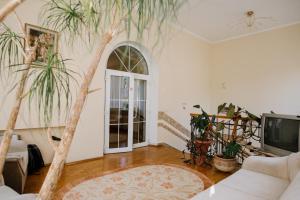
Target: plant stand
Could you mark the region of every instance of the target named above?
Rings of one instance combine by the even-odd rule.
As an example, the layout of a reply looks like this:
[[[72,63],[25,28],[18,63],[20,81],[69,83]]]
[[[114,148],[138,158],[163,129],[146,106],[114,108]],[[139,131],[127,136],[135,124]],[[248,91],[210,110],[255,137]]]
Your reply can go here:
[[[200,166],[204,164],[206,160],[207,156],[207,155],[209,148],[213,142],[212,140],[204,141],[200,140],[196,140],[194,141],[196,152],[199,155],[197,156],[193,156],[193,160],[196,165]]]

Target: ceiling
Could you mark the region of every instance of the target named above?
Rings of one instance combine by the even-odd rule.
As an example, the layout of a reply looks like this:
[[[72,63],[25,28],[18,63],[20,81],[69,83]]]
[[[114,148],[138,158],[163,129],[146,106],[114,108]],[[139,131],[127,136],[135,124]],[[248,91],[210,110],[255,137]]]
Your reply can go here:
[[[251,34],[289,25],[291,24],[300,23],[300,0],[186,0],[187,2],[180,10],[178,16],[179,26],[190,32],[210,42],[218,42]],[[245,23],[245,11],[253,10],[257,19],[252,27],[250,29]]]

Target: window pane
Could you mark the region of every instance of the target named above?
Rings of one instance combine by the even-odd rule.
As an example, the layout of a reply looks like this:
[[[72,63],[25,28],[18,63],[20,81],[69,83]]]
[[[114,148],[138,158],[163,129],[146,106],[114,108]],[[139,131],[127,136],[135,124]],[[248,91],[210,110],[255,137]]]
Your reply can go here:
[[[144,80],[135,79],[134,94],[134,100],[146,100],[146,81]]]
[[[119,93],[120,77],[116,76],[111,76],[110,97],[110,99],[118,100],[120,97]]]
[[[121,101],[120,104],[120,121],[121,125],[123,123],[128,123],[128,118],[129,106],[128,101]]]
[[[139,143],[139,123],[133,123],[133,144],[135,144]]]
[[[133,124],[133,142],[134,144],[141,143],[146,141],[145,132],[146,134],[146,123],[144,122],[137,122]]]
[[[119,148],[124,147],[128,147],[128,124],[124,124],[126,125],[120,125],[119,130]]]
[[[109,133],[110,131],[109,138],[109,148],[118,148],[118,125],[110,125],[110,128]]]
[[[139,143],[145,142],[146,140],[145,136],[146,130],[146,123],[145,122],[141,122],[139,125]]]
[[[117,56],[115,52],[112,52],[112,53],[109,57],[107,65],[108,70],[109,69],[121,71],[127,71],[125,67],[122,64]]]
[[[144,58],[138,50],[132,47],[131,46],[130,57],[131,60],[130,65],[131,63],[130,68],[130,70],[132,70],[134,66],[138,64],[143,58],[144,60]]]
[[[110,124],[118,124],[119,114],[119,100],[114,101],[113,99],[111,102],[110,100]]]
[[[120,46],[111,53],[108,60],[107,68],[110,69],[122,71],[126,71],[141,74],[148,74],[148,69],[147,64],[143,56],[138,50],[133,47],[127,46]]]
[[[118,48],[115,51],[115,53],[119,59],[120,64],[124,66],[126,69],[127,72],[129,69],[129,52],[130,50],[128,46],[122,46]]]
[[[123,100],[128,100],[129,96],[129,77],[120,77],[121,79],[119,85],[120,83],[119,87],[120,91],[120,99]]]
[[[148,72],[147,65],[145,60],[144,59],[142,60],[133,67],[132,70],[133,73],[144,74],[146,74],[147,76]]]

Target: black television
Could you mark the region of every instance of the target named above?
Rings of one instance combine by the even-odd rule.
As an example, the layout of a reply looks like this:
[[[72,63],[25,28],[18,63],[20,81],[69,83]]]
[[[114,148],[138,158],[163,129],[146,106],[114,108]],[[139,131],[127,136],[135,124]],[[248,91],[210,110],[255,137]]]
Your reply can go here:
[[[300,117],[298,116],[289,115],[271,114],[262,114],[262,133],[261,146],[264,151],[272,153],[276,155],[283,156],[288,155],[294,152],[298,152],[300,148]]]

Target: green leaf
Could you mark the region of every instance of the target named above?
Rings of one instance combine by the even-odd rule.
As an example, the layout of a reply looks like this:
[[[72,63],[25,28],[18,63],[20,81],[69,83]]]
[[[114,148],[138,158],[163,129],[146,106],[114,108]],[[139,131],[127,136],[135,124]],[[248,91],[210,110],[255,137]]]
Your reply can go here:
[[[86,38],[90,39],[91,36],[99,35],[99,34],[110,31],[112,27],[118,31],[127,33],[129,39],[133,31],[136,33],[138,39],[141,39],[146,31],[155,26],[156,34],[158,37],[167,21],[174,21],[177,19],[176,15],[178,10],[185,1],[181,0],[71,0],[49,0],[45,5],[41,15],[45,19],[44,24],[45,25],[59,31],[64,31],[71,37],[70,42],[73,42],[74,37],[78,36],[85,41]]]
[[[245,111],[249,118],[259,123],[261,122],[261,118],[256,116],[256,115],[253,114],[247,111]]]
[[[2,75],[2,71],[4,70],[8,70],[8,72],[14,72],[12,71],[11,70],[11,66],[21,66],[23,63],[23,54],[22,56],[24,39],[16,33],[14,32],[7,26],[3,23],[0,23],[0,75]]]
[[[67,60],[62,59],[59,55],[48,51],[46,61],[45,63],[33,64],[31,67],[31,71],[30,76],[32,80],[32,83],[28,92],[29,100],[29,108],[31,111],[32,106],[37,107],[39,112],[40,122],[43,121],[47,125],[52,122],[53,114],[57,111],[58,119],[62,112],[61,108],[64,108],[64,111],[68,111],[70,107],[71,103],[71,84],[69,83],[76,81],[74,76],[76,73],[72,71],[67,69],[65,63]]]
[[[231,117],[230,118],[234,117],[235,111],[235,106],[234,105],[230,103],[229,107],[228,105],[227,117]]]
[[[224,112],[223,111],[226,106],[226,103],[224,103],[218,106],[218,113]]]
[[[199,105],[195,105],[192,107],[197,108],[198,108],[198,109],[202,107]]]
[[[216,129],[217,133],[218,131],[222,131],[225,127],[224,123],[220,122],[216,124]]]

